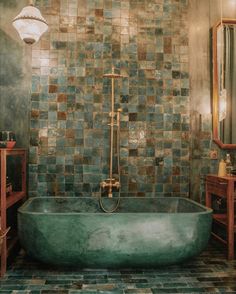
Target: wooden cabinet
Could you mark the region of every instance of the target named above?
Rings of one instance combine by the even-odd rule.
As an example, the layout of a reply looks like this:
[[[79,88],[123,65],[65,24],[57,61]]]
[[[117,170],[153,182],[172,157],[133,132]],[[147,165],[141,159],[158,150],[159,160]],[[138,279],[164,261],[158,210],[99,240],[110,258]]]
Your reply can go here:
[[[7,220],[7,209],[12,206],[20,200],[26,197],[26,149],[0,149],[0,160],[1,186],[1,202],[0,207],[1,219],[0,224],[1,222],[1,229],[4,233],[8,227]],[[13,191],[7,196],[6,186],[7,184],[6,180],[7,178],[7,161],[10,156],[19,157],[21,162],[20,163],[20,174],[19,176],[21,180],[21,187],[20,191]],[[10,240],[7,236],[3,238],[2,242],[1,251],[1,276],[5,275],[7,263],[7,258],[11,249],[13,248],[17,241],[17,234],[10,231],[9,233],[11,236]]]
[[[226,231],[226,238],[224,238],[216,232],[212,232],[212,235],[223,244],[227,246],[228,258],[229,260],[234,259],[234,235],[236,231],[235,219],[234,214],[234,200],[235,202],[234,196],[236,180],[236,177],[234,176],[219,177],[215,175],[207,175],[206,180],[206,206],[212,208],[212,203],[216,197],[221,200],[224,199],[226,204],[225,211],[218,213],[213,212],[213,223],[217,224]]]

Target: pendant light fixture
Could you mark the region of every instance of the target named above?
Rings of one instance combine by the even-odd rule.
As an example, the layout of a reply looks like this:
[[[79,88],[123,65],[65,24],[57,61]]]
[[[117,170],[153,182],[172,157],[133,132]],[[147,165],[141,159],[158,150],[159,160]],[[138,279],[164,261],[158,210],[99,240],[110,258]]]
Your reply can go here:
[[[42,15],[41,14],[40,10],[33,5],[32,0],[31,0],[28,6],[24,7],[20,13],[15,17],[12,23],[15,28],[19,34],[20,38],[27,44],[31,45],[38,41],[43,34],[43,33],[47,31],[48,27],[48,25],[46,21]]]

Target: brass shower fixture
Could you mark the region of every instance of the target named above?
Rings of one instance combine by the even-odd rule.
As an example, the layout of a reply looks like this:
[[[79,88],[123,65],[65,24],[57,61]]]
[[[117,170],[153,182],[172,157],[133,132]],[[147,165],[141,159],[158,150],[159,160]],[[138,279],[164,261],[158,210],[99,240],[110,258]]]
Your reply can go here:
[[[112,192],[113,188],[120,189],[121,185],[120,180],[120,172],[119,159],[118,162],[118,168],[119,180],[116,180],[113,176],[113,152],[114,132],[114,127],[117,127],[117,141],[118,145],[117,146],[119,145],[118,139],[120,135],[120,114],[122,111],[122,109],[117,109],[117,111],[114,111],[114,80],[118,78],[122,78],[125,77],[119,74],[115,74],[114,67],[112,69],[112,73],[108,74],[104,74],[103,77],[110,78],[111,78],[112,85],[111,102],[111,112],[109,113],[110,119],[110,123],[108,124],[110,127],[110,159],[109,174],[109,178],[105,180],[100,183],[100,187],[103,189],[108,188],[108,197],[112,199]]]

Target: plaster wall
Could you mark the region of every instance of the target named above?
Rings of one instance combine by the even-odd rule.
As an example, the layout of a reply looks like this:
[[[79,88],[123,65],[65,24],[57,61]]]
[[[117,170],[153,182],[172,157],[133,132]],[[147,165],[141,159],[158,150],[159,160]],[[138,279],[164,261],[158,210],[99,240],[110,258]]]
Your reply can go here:
[[[235,151],[221,150],[216,146],[212,140],[212,95],[211,91],[212,87],[212,68],[211,51],[212,47],[211,40],[211,29],[214,24],[221,19],[221,4],[220,0],[191,0],[189,3],[189,39],[190,89],[191,111],[191,167],[190,171],[191,175],[191,198],[203,202],[205,201],[205,175],[211,173],[217,173],[220,158],[225,158],[226,153],[230,153],[235,164]],[[236,2],[231,0],[223,0],[222,14],[224,18],[236,18]],[[210,151],[215,150],[219,153],[217,160],[210,159]]]
[[[27,2],[23,0],[18,1],[10,0],[5,0],[0,2],[0,78],[0,130],[7,130],[14,131],[16,135],[17,145],[15,146],[28,148],[29,142],[29,119],[30,99],[31,65],[31,48],[25,46],[19,37],[12,25],[11,21],[20,11]]]

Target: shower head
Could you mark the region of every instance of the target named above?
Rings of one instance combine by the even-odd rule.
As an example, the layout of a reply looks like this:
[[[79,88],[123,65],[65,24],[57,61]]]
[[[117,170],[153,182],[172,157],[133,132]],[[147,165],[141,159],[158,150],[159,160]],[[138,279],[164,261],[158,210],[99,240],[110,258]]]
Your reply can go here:
[[[127,77],[116,73],[115,74],[115,69],[116,68],[112,67],[112,72],[107,74],[104,74],[103,77],[112,78],[113,79],[120,78],[124,78]]]
[[[118,74],[114,73],[110,73],[108,74],[104,74],[103,77],[112,78],[125,78],[125,76]]]

